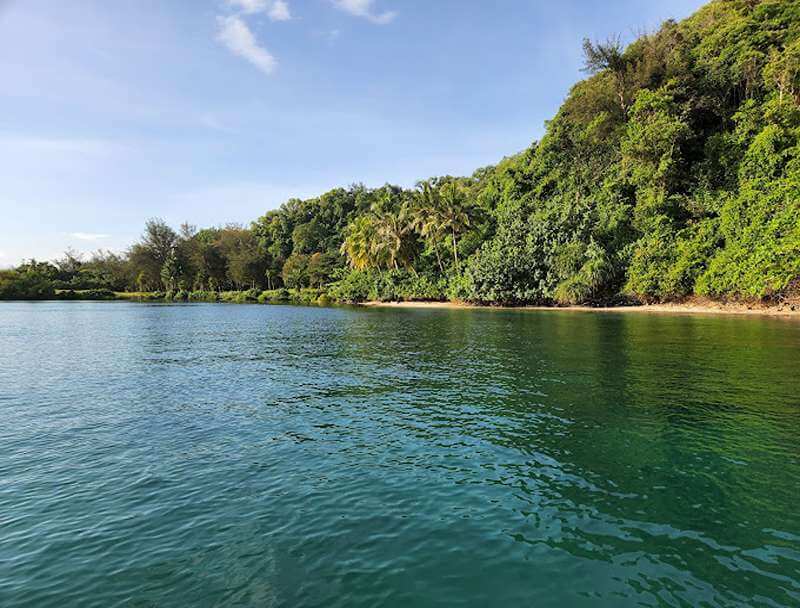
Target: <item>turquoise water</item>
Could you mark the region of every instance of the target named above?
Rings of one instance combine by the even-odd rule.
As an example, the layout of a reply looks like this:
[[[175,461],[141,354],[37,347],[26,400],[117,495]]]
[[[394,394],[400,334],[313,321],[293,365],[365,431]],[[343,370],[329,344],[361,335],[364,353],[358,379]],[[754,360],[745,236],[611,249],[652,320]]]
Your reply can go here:
[[[214,305],[161,305],[69,302],[0,304],[0,605],[4,607],[219,606],[800,606],[800,323],[778,319],[459,310],[370,310]]]

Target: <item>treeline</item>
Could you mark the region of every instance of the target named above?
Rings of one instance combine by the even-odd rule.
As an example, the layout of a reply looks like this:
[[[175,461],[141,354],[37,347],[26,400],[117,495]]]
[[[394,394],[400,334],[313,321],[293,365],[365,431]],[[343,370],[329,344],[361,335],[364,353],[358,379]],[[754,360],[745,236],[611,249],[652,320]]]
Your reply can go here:
[[[102,253],[84,261],[73,254],[45,267],[33,262],[0,277],[0,297],[7,297],[12,283],[36,289],[103,289],[179,293],[316,288],[339,300],[456,299],[479,303],[517,304],[594,303],[677,300],[692,295],[744,300],[790,298],[800,292],[800,3],[793,0],[714,0],[684,22],[669,22],[623,49],[617,40],[584,43],[586,79],[573,88],[541,140],[523,152],[467,177],[441,177],[422,181],[415,188],[351,186],[308,200],[291,200],[246,227],[232,226],[198,231],[187,225],[176,231],[157,219],[148,222],[143,238],[124,255]]]

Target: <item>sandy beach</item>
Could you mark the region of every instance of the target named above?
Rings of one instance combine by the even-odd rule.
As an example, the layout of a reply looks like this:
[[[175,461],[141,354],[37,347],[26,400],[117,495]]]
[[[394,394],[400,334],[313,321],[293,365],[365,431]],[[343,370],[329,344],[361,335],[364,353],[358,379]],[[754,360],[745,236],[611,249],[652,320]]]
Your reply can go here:
[[[467,308],[488,309],[525,310],[569,312],[664,314],[683,314],[748,315],[800,318],[800,304],[765,305],[759,304],[725,303],[702,300],[693,300],[681,303],[672,303],[603,307],[581,306],[523,306],[517,307],[495,306],[482,306],[459,302],[379,302],[375,301],[364,303],[363,306],[370,307],[429,309],[462,309]]]

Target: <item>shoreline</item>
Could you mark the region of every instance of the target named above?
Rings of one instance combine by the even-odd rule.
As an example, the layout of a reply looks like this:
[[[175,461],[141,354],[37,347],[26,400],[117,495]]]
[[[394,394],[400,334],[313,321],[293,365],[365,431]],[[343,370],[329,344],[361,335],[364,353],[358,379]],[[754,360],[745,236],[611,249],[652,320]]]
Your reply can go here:
[[[563,306],[501,306],[479,305],[457,302],[389,302],[369,301],[360,306],[371,308],[445,309],[518,310],[561,312],[596,313],[678,314],[757,316],[792,318],[800,319],[800,304],[790,304],[779,306],[752,305],[733,303],[721,303],[709,301],[677,303],[646,304],[623,306],[596,307],[583,305]]]
[[[22,299],[4,300],[11,302],[15,301],[68,302],[73,301],[159,303],[217,303],[240,304],[327,306],[354,306],[358,308],[380,308],[444,310],[470,309],[477,310],[565,312],[576,313],[598,313],[704,315],[753,316],[800,320],[800,302],[796,301],[781,304],[749,303],[727,303],[703,299],[690,299],[683,302],[605,306],[571,305],[562,306],[530,305],[519,306],[497,305],[485,305],[448,301],[398,301],[392,302],[370,301],[359,303],[338,302],[322,297],[316,292],[313,298],[304,297],[302,293],[290,294],[288,298],[247,298],[241,297],[244,292],[224,292],[213,299],[184,299],[176,300],[159,297],[154,293],[142,292],[115,292],[108,297],[85,297],[85,293],[77,292],[75,297],[60,297],[31,300]]]

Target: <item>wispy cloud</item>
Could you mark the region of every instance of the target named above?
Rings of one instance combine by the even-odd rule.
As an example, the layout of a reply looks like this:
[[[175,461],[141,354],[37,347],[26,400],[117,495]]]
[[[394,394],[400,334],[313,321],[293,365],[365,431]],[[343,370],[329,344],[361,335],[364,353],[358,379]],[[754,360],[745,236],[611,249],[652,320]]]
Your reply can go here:
[[[269,4],[267,0],[227,0],[227,4],[233,8],[240,10],[244,13],[249,14],[253,14],[264,11]]]
[[[270,20],[275,21],[287,21],[291,19],[291,12],[288,4],[286,0],[227,0],[228,6],[244,14],[251,15],[259,13],[266,13]]]
[[[268,17],[273,21],[286,21],[291,20],[291,13],[288,4],[283,0],[274,0],[267,13]]]
[[[69,236],[75,239],[83,241],[88,241],[92,242],[111,237],[107,234],[92,233],[80,232],[69,233]]]
[[[203,112],[198,116],[198,120],[201,125],[208,129],[222,133],[233,133],[236,131],[229,126],[213,112]]]
[[[227,47],[232,53],[245,59],[267,75],[273,73],[277,66],[277,60],[267,49],[260,45],[246,23],[239,16],[228,16],[226,17],[218,17],[218,24],[219,28],[217,37],[218,41]]]
[[[396,18],[398,12],[392,11],[376,12],[373,7],[375,0],[332,0],[334,6],[340,10],[350,14],[354,16],[364,18],[376,24],[383,25],[388,24]]]

